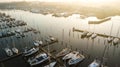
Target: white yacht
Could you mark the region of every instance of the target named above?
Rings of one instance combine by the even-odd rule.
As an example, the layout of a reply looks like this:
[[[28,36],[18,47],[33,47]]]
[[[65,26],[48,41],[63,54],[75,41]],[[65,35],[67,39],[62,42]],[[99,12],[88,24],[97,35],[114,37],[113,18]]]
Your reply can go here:
[[[95,59],[88,67],[100,67],[101,62],[100,61]]]
[[[93,39],[97,37],[97,34],[95,33],[93,34],[92,34],[91,38]]]
[[[52,36],[49,36],[49,39],[52,41],[56,41],[57,39]]]
[[[85,58],[85,56],[79,53],[77,54],[75,54],[68,62],[69,66],[70,65],[76,64],[84,60]]]
[[[88,33],[89,32],[85,31],[81,34],[81,37],[85,37]]]
[[[39,45],[43,45],[43,41],[39,40],[41,41],[37,40],[34,42],[34,44],[37,48]]]
[[[55,56],[58,57],[64,56],[69,53],[70,53],[71,49],[67,48],[65,48]]]
[[[92,36],[92,34],[94,33],[90,32],[88,33],[87,33],[86,37],[88,37]]]
[[[17,48],[13,47],[12,50],[13,53],[18,54],[19,52]]]
[[[40,54],[39,54],[35,57],[32,59],[31,60],[29,57],[28,62],[31,66],[34,66],[40,64],[49,59],[48,55],[46,53],[42,53]]]
[[[34,48],[34,47],[28,50],[25,50],[25,52],[23,52],[24,56],[29,56],[38,52],[39,50],[39,48]]]
[[[120,40],[118,39],[120,38],[114,38],[113,41],[114,44],[118,44]]]
[[[52,62],[48,65],[47,65],[43,67],[54,67],[55,66],[57,62]]]
[[[110,37],[107,38],[107,40],[109,43],[113,41],[113,37],[108,36]]]
[[[8,56],[12,56],[13,54],[14,53],[10,50],[12,49],[6,48],[4,49],[7,55]]]
[[[79,53],[80,52],[74,51],[71,52],[63,57],[62,59],[65,60],[71,59],[71,58]]]

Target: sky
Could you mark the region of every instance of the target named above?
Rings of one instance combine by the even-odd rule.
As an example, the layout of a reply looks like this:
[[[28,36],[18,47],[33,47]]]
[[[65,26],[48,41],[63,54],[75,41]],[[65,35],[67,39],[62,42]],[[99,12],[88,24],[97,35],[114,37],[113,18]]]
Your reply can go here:
[[[0,0],[0,2],[6,2],[19,1],[36,1],[49,2],[75,2],[79,3],[79,2],[83,3],[96,4],[102,4],[111,3],[109,2],[113,3],[117,2],[115,3],[120,2],[120,0]]]
[[[99,2],[112,1],[120,1],[118,0],[0,0],[0,2],[5,2],[18,1],[43,1],[56,2],[72,2],[77,1],[75,2],[79,1],[83,1],[94,2]]]

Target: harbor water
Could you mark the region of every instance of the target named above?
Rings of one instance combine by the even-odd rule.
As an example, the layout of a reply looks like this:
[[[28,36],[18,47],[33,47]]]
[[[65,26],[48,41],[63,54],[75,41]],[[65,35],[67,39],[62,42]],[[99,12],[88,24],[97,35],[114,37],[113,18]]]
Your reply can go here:
[[[44,40],[49,36],[53,36],[57,38],[59,42],[52,45],[50,45],[50,50],[58,50],[53,54],[56,54],[66,47],[70,48],[74,50],[77,50],[84,51],[82,52],[89,56],[89,58],[85,59],[83,62],[78,65],[78,67],[86,67],[96,58],[98,58],[102,60],[100,61],[105,61],[107,66],[110,67],[120,67],[120,63],[119,65],[120,59],[120,43],[115,45],[111,43],[107,43],[106,38],[98,36],[94,39],[88,38],[81,38],[81,32],[78,32],[74,31],[73,33],[73,27],[77,29],[84,30],[97,33],[105,34],[110,35],[111,32],[111,34],[111,36],[120,37],[120,33],[117,34],[117,33],[120,29],[119,30],[120,22],[120,16],[111,16],[111,20],[105,22],[100,24],[88,24],[88,21],[91,20],[95,20],[98,18],[94,17],[89,17],[82,19],[80,16],[80,15],[75,14],[71,16],[64,18],[66,17],[54,17],[50,14],[46,15],[39,14],[28,12],[30,11],[14,10],[1,10],[0,12],[5,13],[18,20],[22,20],[26,22],[27,22],[27,26],[32,27],[40,31],[40,34],[26,33],[27,36],[23,38],[18,39],[13,36],[13,37],[0,38],[0,58],[4,58],[7,57],[3,49],[6,47],[10,47],[11,48],[13,47],[11,39],[14,39],[15,43],[15,45],[21,52],[26,47],[31,48],[29,47],[33,46],[33,40],[38,39]],[[26,65],[24,61],[20,61],[16,59],[11,60],[11,62],[6,62],[1,64],[1,66],[6,67],[30,67]],[[113,26],[112,31],[111,31],[111,27],[113,23]],[[16,62],[14,61],[17,60]],[[20,56],[19,58],[21,58]]]

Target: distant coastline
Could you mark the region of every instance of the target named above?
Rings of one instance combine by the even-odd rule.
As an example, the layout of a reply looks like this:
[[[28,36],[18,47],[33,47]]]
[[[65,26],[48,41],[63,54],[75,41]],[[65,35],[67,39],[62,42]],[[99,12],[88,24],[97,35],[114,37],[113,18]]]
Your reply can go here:
[[[81,5],[80,4],[78,5],[67,4],[63,3],[53,2],[26,2],[22,1],[24,2],[12,2],[0,3],[0,9],[3,10],[5,9],[12,10],[14,9],[21,10],[29,11],[35,13],[40,13],[45,15],[48,14],[53,14],[53,16],[58,17],[62,17],[60,16],[65,17],[67,17],[72,15],[73,14],[78,14],[83,15],[88,17],[91,16],[95,16],[100,19],[101,19],[111,16],[120,15],[120,12],[119,7],[111,6],[107,7],[109,6],[103,6],[96,8],[98,7],[93,7]]]

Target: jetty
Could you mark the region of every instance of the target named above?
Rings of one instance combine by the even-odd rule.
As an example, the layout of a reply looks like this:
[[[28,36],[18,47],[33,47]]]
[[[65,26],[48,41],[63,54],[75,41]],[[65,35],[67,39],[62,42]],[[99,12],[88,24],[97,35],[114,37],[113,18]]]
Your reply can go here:
[[[109,18],[105,18],[98,21],[88,21],[88,24],[98,24],[111,20],[111,17],[107,17]]]
[[[119,38],[120,39],[119,37],[117,37],[105,34],[97,33],[96,33],[98,36],[106,38],[108,37]],[[73,32],[83,32],[87,30],[83,30],[77,29],[73,27]],[[89,32],[88,30],[87,32]]]

